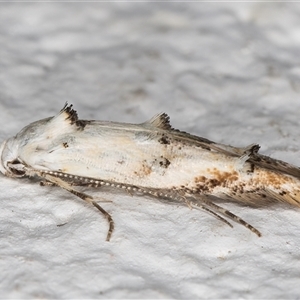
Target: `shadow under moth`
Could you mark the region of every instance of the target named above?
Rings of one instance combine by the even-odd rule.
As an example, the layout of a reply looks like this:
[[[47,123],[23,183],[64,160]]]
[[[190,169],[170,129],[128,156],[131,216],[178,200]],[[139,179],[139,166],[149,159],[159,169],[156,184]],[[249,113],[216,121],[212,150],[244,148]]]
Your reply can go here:
[[[245,205],[254,206],[268,205],[277,201],[300,207],[300,169],[285,162],[258,154],[259,145],[254,144],[244,148],[238,148],[221,144],[172,128],[167,113],[158,114],[148,121],[140,124],[132,124],[102,121],[80,120],[72,105],[66,104],[56,116],[40,120],[30,124],[24,128],[15,136],[4,141],[0,148],[0,171],[5,175],[11,177],[39,177],[43,184],[59,186],[95,206],[108,220],[109,226],[106,240],[109,241],[114,229],[114,222],[110,214],[89,195],[78,190],[77,186],[100,188],[104,186],[127,191],[131,194],[146,194],[166,201],[184,204],[191,208],[201,208],[232,227],[227,219],[230,219],[246,227],[259,236],[262,236],[258,230],[236,215],[216,204],[223,199]]]

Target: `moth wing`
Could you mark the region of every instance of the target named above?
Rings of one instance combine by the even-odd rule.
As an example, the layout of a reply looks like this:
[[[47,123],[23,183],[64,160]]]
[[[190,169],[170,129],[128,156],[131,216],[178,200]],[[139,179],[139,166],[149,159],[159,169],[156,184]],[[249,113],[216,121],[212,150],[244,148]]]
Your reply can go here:
[[[170,123],[170,117],[165,113],[160,113],[149,120],[141,124],[134,125],[134,130],[141,131],[143,134],[143,128],[148,129],[156,129],[153,133],[149,133],[144,132],[148,138],[156,138],[155,132],[161,132],[173,138],[178,142],[189,144],[193,146],[197,146],[210,151],[214,151],[226,155],[236,157],[240,157],[246,162],[258,167],[267,169],[275,172],[282,173],[300,178],[300,168],[297,167],[282,161],[265,156],[258,153],[260,146],[255,143],[243,148],[234,147],[213,142],[207,139],[178,130],[173,128]],[[77,131],[84,131],[88,122],[104,127],[102,122],[88,121],[79,120],[77,113],[72,107],[73,106],[66,104],[56,117],[50,119],[47,126],[49,126],[49,131],[54,136],[63,132],[65,134]],[[109,123],[110,126],[114,125],[116,129],[117,124]],[[128,130],[132,130],[133,127],[128,126]],[[60,149],[63,146],[59,146]]]
[[[270,170],[276,172],[285,174],[300,178],[300,168],[293,165],[280,160],[269,157],[258,153],[260,146],[257,144],[252,144],[248,146],[243,148],[235,147],[227,145],[215,143],[209,140],[180,131],[172,130],[173,135],[181,138],[184,142],[193,144],[209,150],[218,152],[228,156],[239,157],[243,158],[246,154],[249,157],[245,161],[258,167]]]
[[[256,166],[270,170],[275,172],[282,173],[284,174],[293,176],[297,178],[300,178],[300,168],[280,160],[271,158],[271,157],[266,156],[262,155],[254,155],[250,157],[248,161]]]
[[[242,157],[244,155],[248,155],[249,158],[245,161],[247,162],[261,168],[267,169],[272,171],[289,175],[300,178],[300,168],[293,165],[280,160],[276,159],[263,155],[259,154],[258,151],[260,147],[258,144],[252,144],[247,147],[243,148],[238,148],[225,145],[217,144],[210,146],[216,150],[219,150],[225,154],[228,154],[234,156],[238,156]]]

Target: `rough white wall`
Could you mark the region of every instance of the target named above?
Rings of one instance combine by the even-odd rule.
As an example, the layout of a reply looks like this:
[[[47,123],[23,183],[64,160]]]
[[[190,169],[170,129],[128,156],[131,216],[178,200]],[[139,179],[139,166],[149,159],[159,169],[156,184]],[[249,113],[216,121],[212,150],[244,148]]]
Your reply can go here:
[[[170,115],[173,126],[219,142],[242,146],[256,142],[261,144],[263,153],[300,165],[299,126],[300,54],[300,5],[290,3],[49,3],[0,3],[0,140],[12,136],[28,123],[57,113],[67,101],[74,104],[81,118],[136,122],[140,122],[163,110]],[[259,229],[264,235],[260,238],[236,223],[232,229],[203,212],[161,203],[152,199],[119,194],[105,194],[106,198],[114,202],[102,204],[114,217],[116,228],[110,243],[105,242],[107,223],[94,209],[59,188],[42,187],[28,179],[14,180],[0,176],[0,271],[0,293],[2,298],[250,298],[298,298],[300,293],[299,230],[300,210],[284,206],[261,209],[253,209],[228,204],[224,205]]]

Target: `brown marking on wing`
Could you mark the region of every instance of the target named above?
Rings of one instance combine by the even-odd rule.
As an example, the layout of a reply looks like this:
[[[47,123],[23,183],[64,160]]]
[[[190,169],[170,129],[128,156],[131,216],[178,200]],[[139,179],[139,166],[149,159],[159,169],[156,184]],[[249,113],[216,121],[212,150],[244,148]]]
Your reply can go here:
[[[194,177],[194,185],[191,187],[186,187],[186,191],[190,193],[196,194],[197,193],[204,194],[208,194],[213,193],[214,189],[217,187],[233,188],[242,190],[243,186],[239,187],[240,184],[238,182],[240,178],[238,172],[234,170],[230,172],[223,172],[217,169],[218,168],[215,168],[211,169],[207,169],[207,171],[211,176],[207,177],[202,175]]]
[[[208,173],[210,173],[212,177],[208,178],[204,176],[198,176],[194,178],[194,182],[198,185],[205,185],[211,188],[213,188],[217,186],[220,186],[225,187],[229,185],[232,185],[232,183],[239,180],[239,175],[237,171],[227,172],[222,172],[216,168],[211,169],[207,169]]]
[[[287,175],[280,173],[274,172],[264,169],[258,169],[255,174],[255,177],[249,181],[249,185],[255,186],[261,190],[265,190],[267,198],[272,198],[278,200],[278,201],[288,203],[300,207],[300,184],[297,178]]]
[[[285,174],[293,176],[297,178],[300,178],[300,168],[280,160],[274,159],[270,157],[262,155],[254,154],[254,155],[250,157],[248,161],[254,164],[258,167],[267,169],[280,174]]]
[[[295,178],[291,177],[291,176],[279,173],[277,173],[264,169],[256,168],[255,171],[254,176],[249,180],[249,184],[251,184],[254,186],[258,186],[271,187],[275,189],[281,189],[284,184],[294,185],[297,186]]]
[[[195,177],[194,180],[195,183],[202,183],[207,181],[207,178],[204,176],[197,176],[199,177]]]
[[[228,172],[223,172],[214,168],[207,170],[211,177],[205,176],[196,176],[192,185],[188,185],[183,189],[187,193],[196,195],[197,194],[213,195],[218,197],[225,198],[232,201],[236,201],[242,204],[257,206],[263,206],[268,205],[277,201],[288,203],[300,207],[300,184],[296,178],[287,175],[256,167],[255,168],[251,176],[241,178],[240,174],[236,171]]]
[[[220,182],[222,186],[226,185],[229,183],[231,183],[238,180],[239,179],[239,175],[238,172],[233,170],[234,171],[228,172],[223,172],[217,169],[218,168],[212,168],[214,169],[210,172],[214,178]]]
[[[145,159],[142,163],[142,164],[139,170],[135,171],[134,174],[139,177],[144,177],[150,175],[152,173],[152,169],[150,165],[148,165],[146,160]]]
[[[170,145],[170,140],[168,136],[163,133],[159,139],[158,140],[159,143],[165,145]]]

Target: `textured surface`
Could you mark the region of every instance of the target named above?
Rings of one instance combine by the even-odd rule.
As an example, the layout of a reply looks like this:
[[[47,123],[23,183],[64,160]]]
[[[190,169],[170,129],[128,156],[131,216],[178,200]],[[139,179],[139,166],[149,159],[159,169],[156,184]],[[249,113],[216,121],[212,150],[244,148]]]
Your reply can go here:
[[[299,62],[300,41],[299,26],[300,6],[296,4],[272,3],[223,4],[193,3],[62,3],[1,3],[0,8],[0,140],[13,135],[30,122],[53,115],[62,108],[65,102],[73,103],[82,119],[102,119],[129,122],[142,122],[159,112],[165,111],[170,115],[173,126],[222,143],[243,146],[256,142],[260,144],[262,153],[300,165],[299,126],[300,67]],[[257,209],[224,204],[228,208],[258,228],[264,235],[260,238],[236,223],[232,229],[201,211],[164,204],[149,198],[118,194],[94,194],[112,201],[102,204],[114,217],[116,228],[111,243],[105,242],[107,223],[94,209],[60,189],[40,186],[29,179],[14,180],[1,176],[0,245],[0,294],[4,298],[216,298],[297,298],[299,294],[299,230],[300,210],[285,206]]]

